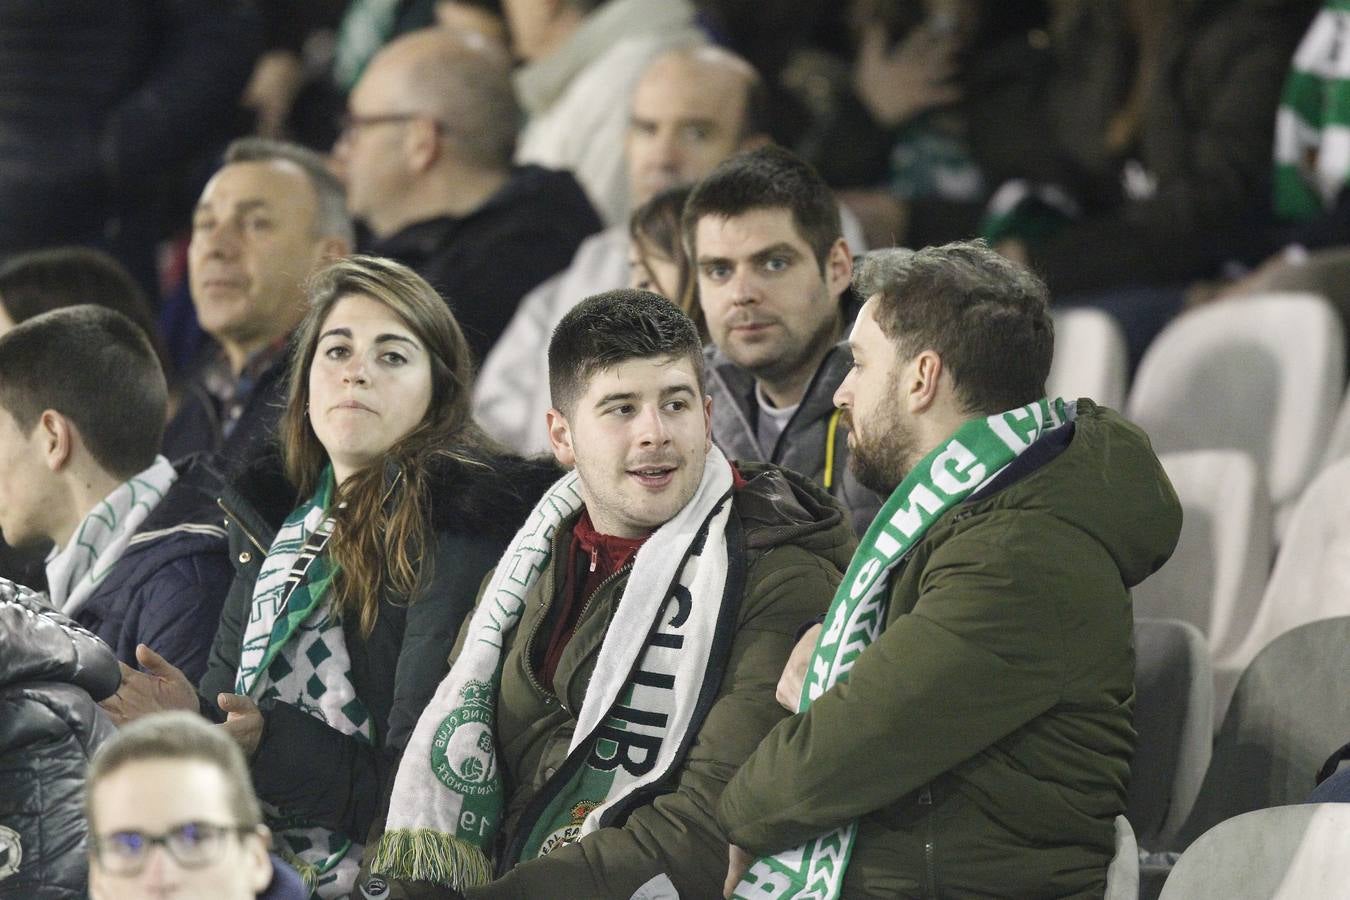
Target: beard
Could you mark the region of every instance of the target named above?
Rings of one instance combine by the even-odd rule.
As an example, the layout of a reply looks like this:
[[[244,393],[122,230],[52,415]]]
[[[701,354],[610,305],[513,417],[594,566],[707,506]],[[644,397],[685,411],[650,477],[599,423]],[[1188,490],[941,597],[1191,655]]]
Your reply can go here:
[[[889,409],[870,425],[865,433],[853,428],[848,467],[860,484],[886,498],[893,493],[909,472],[917,445],[917,440],[911,428],[902,421],[897,410]],[[844,416],[847,424],[852,427],[851,409]]]

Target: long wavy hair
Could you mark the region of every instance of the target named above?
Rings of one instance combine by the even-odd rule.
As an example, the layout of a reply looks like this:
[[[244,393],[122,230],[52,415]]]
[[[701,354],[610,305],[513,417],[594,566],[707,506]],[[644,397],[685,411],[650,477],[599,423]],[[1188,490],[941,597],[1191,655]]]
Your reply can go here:
[[[329,459],[309,420],[309,374],[323,325],[336,305],[347,296],[362,295],[385,305],[409,327],[429,352],[432,384],[431,400],[422,421],[389,448],[382,464],[373,464],[350,475],[339,489],[334,502],[345,504],[327,548],[337,570],[334,607],[342,615],[356,615],[362,635],[369,636],[375,624],[382,595],[386,589],[405,601],[411,599],[422,582],[430,577],[427,546],[431,539],[429,467],[439,460],[491,470],[489,461],[498,450],[474,422],[471,413],[472,358],[466,339],[444,300],[424,279],[402,264],[380,257],[354,256],[335,261],[314,274],[308,286],[308,312],[298,329],[288,379],[288,398],[279,429],[286,475],[304,497],[314,493]]]

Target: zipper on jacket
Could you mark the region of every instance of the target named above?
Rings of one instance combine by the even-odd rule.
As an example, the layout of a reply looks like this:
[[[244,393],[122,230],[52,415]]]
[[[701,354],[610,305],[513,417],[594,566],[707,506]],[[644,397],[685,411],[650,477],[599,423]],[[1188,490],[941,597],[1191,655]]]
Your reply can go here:
[[[525,668],[527,680],[545,702],[557,701],[566,712],[573,714],[564,698],[556,697],[541,685],[536,678],[531,662],[535,640],[541,627],[547,617],[547,613],[553,602],[552,596],[550,596],[537,623],[529,636],[524,649],[525,655]],[[584,602],[576,621],[579,627],[594,600],[599,594],[619,577],[628,573],[632,567],[631,561],[605,579]]]
[[[925,876],[924,897],[936,900],[940,896],[937,882],[935,857],[936,853],[933,817],[931,785],[925,785],[920,791],[918,799],[919,806],[928,807],[925,817],[924,864]]]
[[[217,498],[217,505],[239,528],[260,554],[266,555],[267,550],[248,528],[244,524],[239,517],[232,512],[225,504],[223,498]]]

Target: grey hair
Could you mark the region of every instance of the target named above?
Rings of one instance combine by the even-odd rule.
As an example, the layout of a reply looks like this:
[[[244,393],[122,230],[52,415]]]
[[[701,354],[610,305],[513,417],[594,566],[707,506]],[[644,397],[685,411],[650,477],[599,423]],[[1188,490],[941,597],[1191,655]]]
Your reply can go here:
[[[238,138],[230,143],[224,154],[224,164],[255,162],[287,161],[301,168],[308,179],[316,195],[316,210],[314,228],[314,237],[336,237],[342,239],[349,247],[355,244],[355,231],[351,217],[347,210],[345,190],[342,184],[326,165],[324,158],[314,151],[295,143],[258,137]]]

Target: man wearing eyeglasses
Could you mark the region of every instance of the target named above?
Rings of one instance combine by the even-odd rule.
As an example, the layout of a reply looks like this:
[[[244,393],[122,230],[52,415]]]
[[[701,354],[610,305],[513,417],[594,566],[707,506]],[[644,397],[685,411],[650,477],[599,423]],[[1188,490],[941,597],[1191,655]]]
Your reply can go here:
[[[270,834],[264,825],[242,752],[226,734],[193,714],[175,712],[148,716],[121,729],[95,756],[88,775],[86,808],[90,837],[90,895],[93,900],[156,898],[194,900],[301,900],[310,894],[294,871],[269,859]]]
[[[341,135],[332,152],[335,170],[346,186],[349,212],[364,223],[374,240],[362,250],[401,261],[427,279],[450,304],[477,359],[482,359],[504,330],[523,295],[566,266],[583,240],[603,226],[580,184],[570,173],[532,165],[512,166],[520,115],[510,79],[510,61],[504,52],[484,41],[439,27],[410,33],[389,44],[376,55],[351,93]]]

